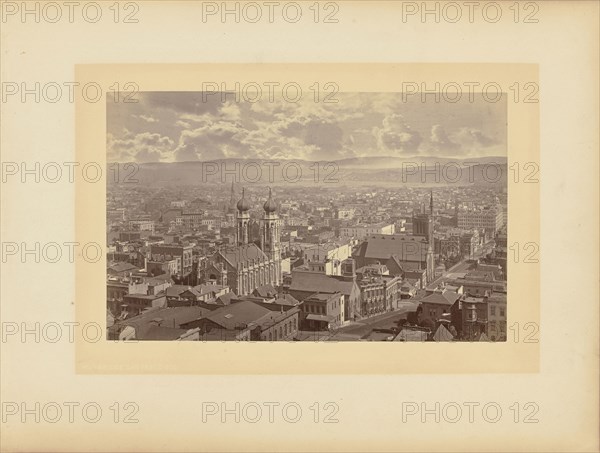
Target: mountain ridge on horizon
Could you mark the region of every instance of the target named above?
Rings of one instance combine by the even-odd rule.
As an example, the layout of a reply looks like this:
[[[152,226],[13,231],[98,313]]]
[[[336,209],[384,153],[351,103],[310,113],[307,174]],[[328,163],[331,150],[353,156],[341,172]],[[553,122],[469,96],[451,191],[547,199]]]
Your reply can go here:
[[[245,157],[237,157],[189,161],[159,162],[136,162],[134,161],[120,162],[113,161],[108,163],[115,164],[136,164],[142,166],[175,165],[181,165],[185,164],[196,165],[212,162],[216,163],[221,162],[251,161],[258,162],[268,162],[279,161],[308,163],[323,162],[323,163],[334,162],[340,164],[363,163],[368,163],[369,161],[373,164],[384,162],[390,163],[394,161],[399,163],[415,161],[424,162],[472,162],[475,164],[488,163],[492,162],[505,164],[507,161],[507,156],[456,157],[423,156],[417,155],[407,157],[389,156],[362,156],[328,160],[318,160],[298,159],[294,158],[284,159]]]

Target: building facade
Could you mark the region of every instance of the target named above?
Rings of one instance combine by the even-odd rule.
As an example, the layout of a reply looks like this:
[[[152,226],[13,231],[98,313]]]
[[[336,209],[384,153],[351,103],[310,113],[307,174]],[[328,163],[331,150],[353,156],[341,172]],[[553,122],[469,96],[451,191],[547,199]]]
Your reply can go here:
[[[381,223],[376,224],[359,224],[351,226],[345,227],[340,228],[340,238],[344,239],[348,239],[355,238],[362,239],[370,235],[377,234],[395,234],[395,224]]]
[[[188,275],[192,272],[193,264],[193,245],[167,244],[152,244],[150,250],[150,254],[149,261],[156,262],[164,262],[176,260],[176,271],[175,273],[183,277]]]
[[[502,226],[504,221],[504,217],[502,209],[500,206],[493,206],[481,209],[472,209],[458,212],[458,228],[465,229],[484,229],[495,235]]]
[[[228,286],[239,296],[250,295],[257,288],[264,285],[280,286],[282,282],[280,236],[280,226],[279,219],[276,213],[277,207],[270,190],[269,196],[263,207],[264,215],[260,225],[260,247],[249,241],[250,205],[245,197],[245,191],[243,191],[242,198],[237,202],[236,229],[236,245],[222,248],[207,260],[202,263],[199,272],[201,282],[211,283]]]

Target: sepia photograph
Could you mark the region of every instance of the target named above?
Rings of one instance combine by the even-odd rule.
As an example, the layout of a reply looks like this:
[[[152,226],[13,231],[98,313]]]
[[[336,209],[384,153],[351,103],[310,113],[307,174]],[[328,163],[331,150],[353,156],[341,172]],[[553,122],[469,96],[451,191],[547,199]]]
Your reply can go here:
[[[381,1],[347,0],[275,1],[117,0],[105,1],[0,0],[0,237],[0,453],[151,452],[342,453],[391,452],[599,452],[599,185],[600,1]]]
[[[257,84],[232,85],[230,91],[172,92],[142,92],[131,95],[133,102],[117,102],[107,96],[107,270],[107,330],[109,339],[164,341],[294,341],[505,342],[507,335],[507,175],[507,93],[416,92],[382,93],[340,93],[334,83],[322,85],[328,90],[304,92],[290,82],[279,90]],[[535,179],[537,169],[532,163],[525,176]]]

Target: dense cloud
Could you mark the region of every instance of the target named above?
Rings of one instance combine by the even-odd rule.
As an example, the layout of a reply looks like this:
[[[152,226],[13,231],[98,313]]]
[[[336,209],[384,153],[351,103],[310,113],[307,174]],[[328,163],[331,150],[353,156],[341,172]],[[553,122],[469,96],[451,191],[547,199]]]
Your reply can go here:
[[[380,149],[385,150],[392,151],[396,153],[411,154],[416,153],[422,140],[420,134],[412,129],[407,123],[402,115],[396,114],[391,114],[383,118],[382,127],[374,129],[374,134],[376,138]]]
[[[172,153],[174,146],[174,142],[168,137],[155,133],[144,132],[134,135],[127,131],[122,138],[115,138],[112,134],[108,134],[107,139],[107,157],[108,161],[117,162],[133,161],[142,162],[157,162],[167,160]]]
[[[417,154],[451,156],[497,153],[501,155],[505,154],[506,126],[502,124],[504,107],[492,106],[473,107],[449,106],[456,110],[440,115],[439,106],[419,103],[415,105],[402,104],[399,93],[337,93],[338,103],[315,102],[311,95],[297,103],[265,100],[254,103],[236,102],[232,95],[215,95],[203,97],[201,93],[147,93],[142,93],[139,104],[109,104],[107,145],[109,161],[135,160],[141,162],[211,160],[225,158],[242,158],[331,160],[359,156],[411,156]],[[486,119],[486,131],[473,126],[482,122],[480,112],[485,107],[488,116],[491,108],[499,111]]]

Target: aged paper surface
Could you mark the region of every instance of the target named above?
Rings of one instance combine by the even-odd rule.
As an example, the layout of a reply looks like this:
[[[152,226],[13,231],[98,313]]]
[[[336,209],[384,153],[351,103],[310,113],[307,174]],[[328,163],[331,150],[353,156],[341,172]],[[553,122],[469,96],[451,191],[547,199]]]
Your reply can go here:
[[[249,2],[85,2],[81,4],[2,1],[2,264],[1,449],[7,451],[598,451],[598,5],[590,2],[465,2],[334,2],[265,4]],[[360,248],[364,241],[410,241],[417,236],[424,256],[413,259],[411,246],[394,257],[385,242],[372,257]],[[358,297],[326,289],[302,291],[328,272],[331,281],[357,281]],[[165,251],[172,235],[194,240],[194,267]],[[352,256],[320,260],[321,246],[341,239],[355,241]],[[305,172],[304,179],[282,174],[252,176],[266,161]],[[240,263],[237,275],[213,257],[232,250]],[[236,289],[232,304],[213,293],[224,286]],[[259,297],[266,290],[269,282],[287,296]],[[484,225],[491,199],[498,224]],[[397,275],[377,274],[380,264],[393,274],[394,259],[400,263]],[[304,258],[296,270],[283,262],[291,256]],[[170,276],[169,290],[158,288],[163,270]],[[310,213],[312,231],[305,227],[298,212]],[[142,238],[147,241],[140,249],[121,248]],[[465,231],[478,230],[463,252]],[[222,173],[227,158],[242,165]],[[256,232],[243,224],[246,214],[256,222]],[[129,297],[111,295],[124,284]],[[142,252],[143,266],[136,259],[122,256]],[[164,206],[176,211],[169,223]]]
[[[331,344],[316,341],[255,343],[211,341],[195,342],[142,342],[132,345],[116,341],[76,342],[78,372],[160,372],[218,374],[238,373],[277,374],[353,373],[364,374],[399,372],[420,374],[439,371],[463,373],[482,372],[536,372],[539,366],[538,343],[534,330],[532,339],[524,342],[508,338],[506,342],[496,345],[492,356],[485,342],[469,342],[463,346],[470,351],[457,349],[454,344],[435,344],[435,349],[427,353],[432,360],[418,360],[432,343],[408,343],[402,353],[407,360],[390,360],[389,342],[363,343],[336,341]],[[294,64],[282,65],[236,65],[124,66],[82,66],[76,68],[76,80],[83,85],[92,79],[104,87],[135,80],[140,92],[207,92],[208,84],[230,87],[240,86],[240,103],[244,102],[243,87],[251,84],[252,100],[260,94],[255,88],[267,82],[284,86],[293,80],[310,99],[309,104],[316,104],[309,86],[336,82],[340,94],[369,92],[375,86],[378,92],[402,92],[410,86],[449,86],[455,91],[466,83],[484,86],[492,79],[500,87],[537,83],[537,68],[533,65],[387,65],[383,64],[323,65]],[[507,295],[509,323],[539,325],[538,264],[535,258],[510,264]],[[511,127],[507,145],[509,162],[538,162],[538,102],[514,102],[514,98],[507,103],[506,121]],[[98,278],[97,272],[105,272],[106,263],[82,256],[76,265],[76,298],[85,302],[76,306],[80,325],[91,323],[102,325],[106,316],[104,280]],[[105,163],[106,148],[105,127],[106,108],[114,101],[110,98],[107,103],[77,103],[77,149],[83,152],[78,161]],[[508,199],[509,215],[526,220],[509,226],[509,241],[539,243],[538,213],[530,207],[538,205],[538,184],[524,183],[511,185]],[[76,191],[77,241],[81,243],[101,243],[106,233],[103,224],[91,225],[88,219],[102,217],[105,210],[105,184],[89,184],[84,181]],[[509,296],[514,293],[524,294],[529,303],[511,307]],[[302,356],[317,358],[313,368],[310,361],[297,360]],[[448,102],[434,100],[433,104],[440,109]],[[198,181],[203,178],[203,170],[200,166],[196,171]],[[440,193],[441,177],[438,184],[432,179],[434,188]],[[495,169],[489,169],[490,179],[496,179]],[[225,190],[229,188],[229,181],[219,181]],[[189,360],[198,354],[202,355],[203,361]],[[340,182],[330,185],[338,186],[345,182],[340,174]],[[340,108],[348,101],[337,99]],[[448,93],[447,98],[456,99],[455,94]],[[299,97],[297,88],[290,96]],[[374,71],[378,74],[375,80],[370,74]],[[94,302],[89,294],[98,294]],[[520,150],[518,157],[510,151]],[[247,348],[257,348],[255,354]]]

